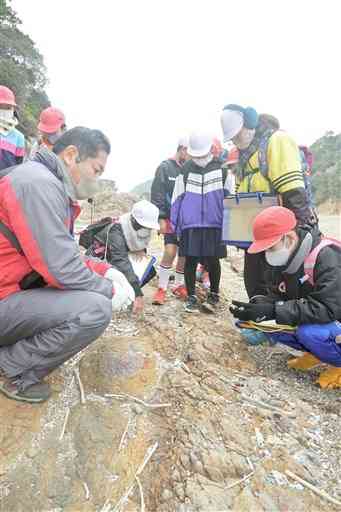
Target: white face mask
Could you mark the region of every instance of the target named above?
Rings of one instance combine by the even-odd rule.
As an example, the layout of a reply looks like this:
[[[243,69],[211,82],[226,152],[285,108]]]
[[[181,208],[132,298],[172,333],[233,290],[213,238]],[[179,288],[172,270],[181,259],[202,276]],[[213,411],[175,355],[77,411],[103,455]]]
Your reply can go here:
[[[137,229],[137,234],[138,238],[147,238],[151,233],[151,229],[147,228],[142,228],[138,230]]]
[[[255,129],[248,129],[244,127],[242,129],[237,136],[233,138],[233,141],[237,148],[241,150],[247,149],[251,143],[254,137],[255,133]]]
[[[11,110],[5,109],[0,109],[0,134],[6,136],[13,130],[18,123],[17,119],[14,116],[14,111],[10,109]]]
[[[14,114],[13,110],[9,109],[0,109],[0,119],[10,122],[14,120]]]
[[[285,243],[286,239],[286,237],[284,237],[283,242],[283,247],[280,249],[273,251],[265,251],[265,258],[268,264],[275,267],[280,266],[285,266],[288,262],[292,251],[290,247],[286,247]]]

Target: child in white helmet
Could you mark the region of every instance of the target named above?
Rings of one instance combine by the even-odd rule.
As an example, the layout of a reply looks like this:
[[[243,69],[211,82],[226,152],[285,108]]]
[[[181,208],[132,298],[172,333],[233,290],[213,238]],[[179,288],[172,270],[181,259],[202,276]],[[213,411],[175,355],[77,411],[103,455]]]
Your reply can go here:
[[[158,230],[159,226],[158,218],[159,214],[158,208],[148,201],[143,200],[134,204],[132,210],[115,219],[110,218],[104,219],[97,224],[101,226],[96,233],[96,228],[92,230],[93,236],[85,236],[91,232],[91,226],[86,229],[81,235],[79,244],[88,249],[86,254],[92,256],[107,260],[112,266],[122,272],[134,290],[135,294],[135,299],[133,307],[133,312],[137,314],[142,312],[144,307],[143,294],[141,289],[156,273],[154,267],[151,267],[148,274],[141,283],[134,270],[132,259],[143,257],[150,243],[153,229]]]
[[[226,248],[221,242],[222,236],[223,202],[224,196],[228,194],[226,177],[228,173],[222,167],[221,161],[212,155],[213,137],[205,133],[195,132],[190,135],[188,153],[191,159],[184,166],[176,181],[172,201],[171,219],[173,227],[180,238],[179,249],[179,256],[186,256],[185,269],[185,280],[188,296],[184,309],[188,312],[195,313],[199,312],[199,302],[195,294],[196,269],[199,262],[204,263],[209,273],[210,283],[210,288],[205,304],[205,308],[213,312],[219,301],[219,288],[221,273],[220,258],[226,257]]]

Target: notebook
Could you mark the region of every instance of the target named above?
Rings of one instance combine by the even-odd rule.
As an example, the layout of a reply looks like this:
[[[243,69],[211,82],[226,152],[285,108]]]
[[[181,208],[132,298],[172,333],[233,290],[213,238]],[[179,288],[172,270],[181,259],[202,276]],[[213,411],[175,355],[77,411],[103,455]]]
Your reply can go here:
[[[139,279],[140,284],[142,284],[148,275],[151,269],[156,262],[156,257],[152,256],[146,254],[146,255],[137,259],[134,253],[129,253],[128,257],[132,265],[134,272]]]

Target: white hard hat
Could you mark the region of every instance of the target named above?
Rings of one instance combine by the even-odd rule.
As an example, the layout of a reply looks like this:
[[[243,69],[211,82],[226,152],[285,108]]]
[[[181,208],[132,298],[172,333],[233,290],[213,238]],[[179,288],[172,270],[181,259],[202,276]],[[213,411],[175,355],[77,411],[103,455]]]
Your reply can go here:
[[[201,157],[206,156],[210,152],[213,142],[213,136],[206,133],[192,132],[189,137],[188,155],[192,157]]]
[[[138,223],[142,226],[151,229],[159,229],[159,224],[158,220],[159,214],[159,209],[155,205],[150,202],[146,200],[141,200],[133,205],[132,209],[131,214]]]
[[[183,147],[187,148],[188,147],[189,139],[188,141],[188,136],[183,136],[178,139],[178,147]]]
[[[230,140],[237,135],[242,128],[244,123],[243,115],[240,111],[226,109],[222,111],[221,118],[221,124],[224,137],[224,143]]]

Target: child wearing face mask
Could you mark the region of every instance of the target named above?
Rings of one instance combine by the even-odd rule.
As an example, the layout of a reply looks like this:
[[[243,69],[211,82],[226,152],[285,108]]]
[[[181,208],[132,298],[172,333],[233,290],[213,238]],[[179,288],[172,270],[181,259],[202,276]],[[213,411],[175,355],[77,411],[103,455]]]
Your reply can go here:
[[[222,163],[220,159],[214,157],[212,150],[214,139],[208,133],[194,132],[189,137],[188,154],[191,158],[184,166],[176,180],[172,199],[171,220],[174,230],[180,239],[179,246],[179,256],[186,256],[184,275],[188,298],[185,304],[185,311],[189,313],[198,313],[200,309],[200,304],[195,292],[196,270],[199,263],[203,263],[209,274],[209,288],[206,300],[201,306],[207,311],[213,313],[219,302],[219,290],[221,274],[220,258],[226,257],[226,246],[222,245],[223,199],[229,192],[227,188],[230,181],[227,176],[227,170],[222,168]]]
[[[30,159],[33,159],[35,155],[38,150],[44,147],[51,151],[53,147],[62,135],[67,130],[66,125],[65,117],[63,112],[56,108],[52,107],[48,107],[40,113],[39,121],[37,127],[39,135],[38,140],[32,149],[30,155]]]
[[[239,148],[239,163],[237,173],[237,193],[259,192],[270,193],[279,196],[280,204],[294,212],[296,218],[300,225],[306,225],[317,226],[317,218],[311,204],[310,198],[305,185],[299,149],[296,143],[287,133],[280,129],[279,121],[273,116],[266,114],[258,115],[255,109],[250,107],[244,108],[239,105],[231,104],[224,107],[221,117],[221,123],[225,142],[230,140]],[[263,292],[265,285],[262,261],[258,254],[245,253],[244,278],[245,285],[249,298]]]
[[[86,255],[103,258],[115,268],[124,274],[135,293],[135,300],[133,308],[133,313],[138,313],[142,312],[144,305],[142,287],[154,277],[156,273],[153,266],[145,281],[141,284],[138,277],[135,273],[129,255],[133,254],[136,259],[144,255],[150,243],[153,229],[158,230],[159,228],[158,218],[159,214],[159,209],[149,201],[143,200],[134,204],[131,212],[126,213],[115,219],[101,230],[95,234],[93,242],[87,250]]]
[[[25,153],[25,140],[24,136],[20,131],[16,129],[18,122],[15,112],[15,108],[17,107],[15,97],[13,93],[9,88],[0,85],[0,171],[18,164],[22,163]]]
[[[280,242],[269,249],[269,250],[265,251],[265,259],[268,264],[273,267],[281,267],[286,265],[289,259],[292,249],[292,240],[285,234]]]
[[[321,237],[317,231],[308,226],[299,226],[293,212],[283,207],[278,206],[265,209],[255,219],[253,225],[254,241],[248,250],[249,254],[257,254],[264,259],[267,287],[265,294],[253,297],[248,304],[232,300],[231,314],[238,320],[260,322],[273,319],[279,324],[296,327],[295,332],[283,331],[270,334],[270,341],[282,343],[295,349],[305,352],[303,356],[289,360],[288,367],[299,370],[307,370],[323,363],[327,364],[331,367],[320,375],[317,382],[323,388],[341,388],[341,242],[334,239]]]

